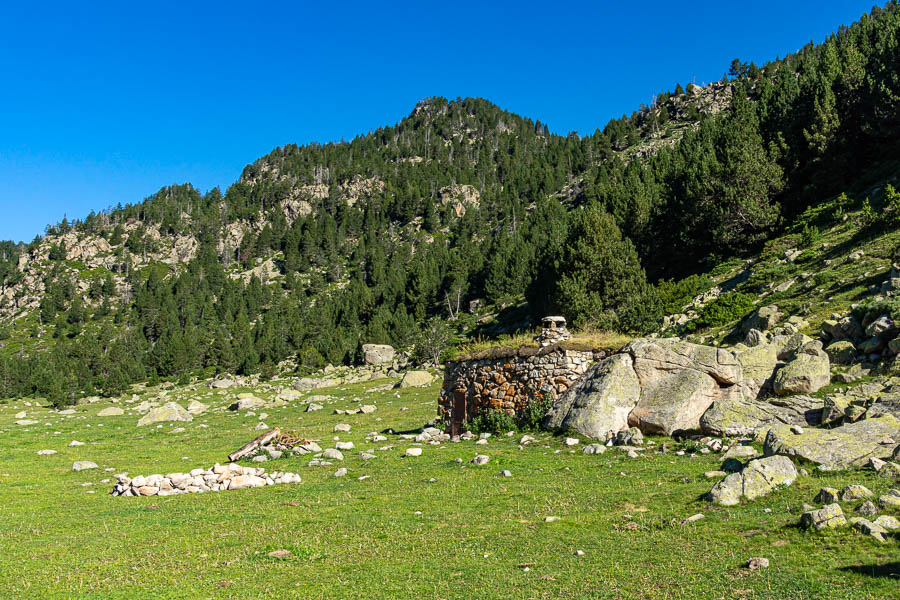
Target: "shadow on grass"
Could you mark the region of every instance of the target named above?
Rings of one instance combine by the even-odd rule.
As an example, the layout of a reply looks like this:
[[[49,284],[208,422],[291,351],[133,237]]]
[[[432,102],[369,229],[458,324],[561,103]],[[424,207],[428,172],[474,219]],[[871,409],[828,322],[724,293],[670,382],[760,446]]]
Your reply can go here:
[[[872,577],[883,577],[900,579],[900,562],[891,562],[893,563],[866,565],[855,565],[838,568],[840,571],[851,572]]]

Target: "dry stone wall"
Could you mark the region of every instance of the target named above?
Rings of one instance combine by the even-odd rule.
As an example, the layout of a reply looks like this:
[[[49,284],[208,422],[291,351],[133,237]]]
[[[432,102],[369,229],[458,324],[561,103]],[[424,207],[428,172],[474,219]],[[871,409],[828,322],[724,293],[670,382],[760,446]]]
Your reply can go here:
[[[604,358],[607,353],[600,351],[567,349],[564,345],[557,344],[543,348],[527,348],[489,352],[469,359],[448,362],[445,368],[445,375],[439,401],[439,414],[444,420],[451,421],[453,416],[454,398],[464,398],[464,415],[457,415],[458,420],[466,420],[493,409],[519,414],[532,402],[538,400],[553,401],[583,375],[591,364]],[[457,399],[457,411],[461,405]]]

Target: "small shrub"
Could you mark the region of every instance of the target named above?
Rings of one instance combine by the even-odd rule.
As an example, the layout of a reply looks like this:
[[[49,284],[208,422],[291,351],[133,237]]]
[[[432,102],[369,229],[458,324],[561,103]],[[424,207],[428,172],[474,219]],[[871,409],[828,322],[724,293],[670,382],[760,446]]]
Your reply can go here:
[[[692,332],[701,329],[723,325],[740,320],[753,310],[755,295],[737,292],[732,292],[723,295],[703,307],[697,319],[688,323],[686,327],[687,332]]]
[[[546,397],[539,399],[535,399],[528,404],[519,419],[517,425],[519,430],[536,430],[540,429],[545,416],[550,409],[552,404],[551,399]]]
[[[820,287],[825,285],[833,281],[834,277],[833,273],[829,272],[818,272],[813,276],[813,280],[816,286]]]
[[[808,247],[815,243],[820,237],[820,232],[817,226],[805,224],[801,233],[801,245]]]
[[[895,322],[900,320],[900,299],[895,298],[870,301],[860,305],[853,309],[852,314],[860,323],[867,323],[885,314],[889,315]]]
[[[503,410],[491,409],[484,413],[477,415],[470,420],[468,427],[474,434],[487,433],[500,433],[517,429],[517,425],[514,416]]]
[[[873,225],[877,220],[877,216],[871,205],[870,201],[867,197],[863,203],[859,217],[859,226],[866,227]]]
[[[663,314],[669,315],[678,313],[698,295],[713,287],[713,282],[706,274],[700,275],[695,274],[679,281],[669,280],[661,280],[655,285],[662,305]]]

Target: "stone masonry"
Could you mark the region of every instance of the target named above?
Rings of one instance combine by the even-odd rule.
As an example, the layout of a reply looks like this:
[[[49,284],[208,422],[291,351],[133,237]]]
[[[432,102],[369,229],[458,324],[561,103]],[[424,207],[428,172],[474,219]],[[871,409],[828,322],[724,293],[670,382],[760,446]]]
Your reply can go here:
[[[605,357],[605,353],[588,350],[578,350],[566,349],[561,343],[541,348],[500,349],[462,360],[450,361],[446,364],[444,380],[439,401],[439,416],[446,421],[462,423],[478,415],[493,409],[519,414],[533,401],[545,400],[552,402],[584,374],[592,363]]]

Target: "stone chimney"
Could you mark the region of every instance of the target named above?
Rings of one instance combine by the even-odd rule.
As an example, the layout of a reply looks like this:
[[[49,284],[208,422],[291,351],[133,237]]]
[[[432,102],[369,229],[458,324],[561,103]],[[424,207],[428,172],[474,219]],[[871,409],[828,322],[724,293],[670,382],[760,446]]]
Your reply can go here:
[[[547,316],[542,319],[542,332],[538,339],[539,343],[543,347],[564,341],[569,339],[570,335],[567,329],[565,317],[559,316]]]

